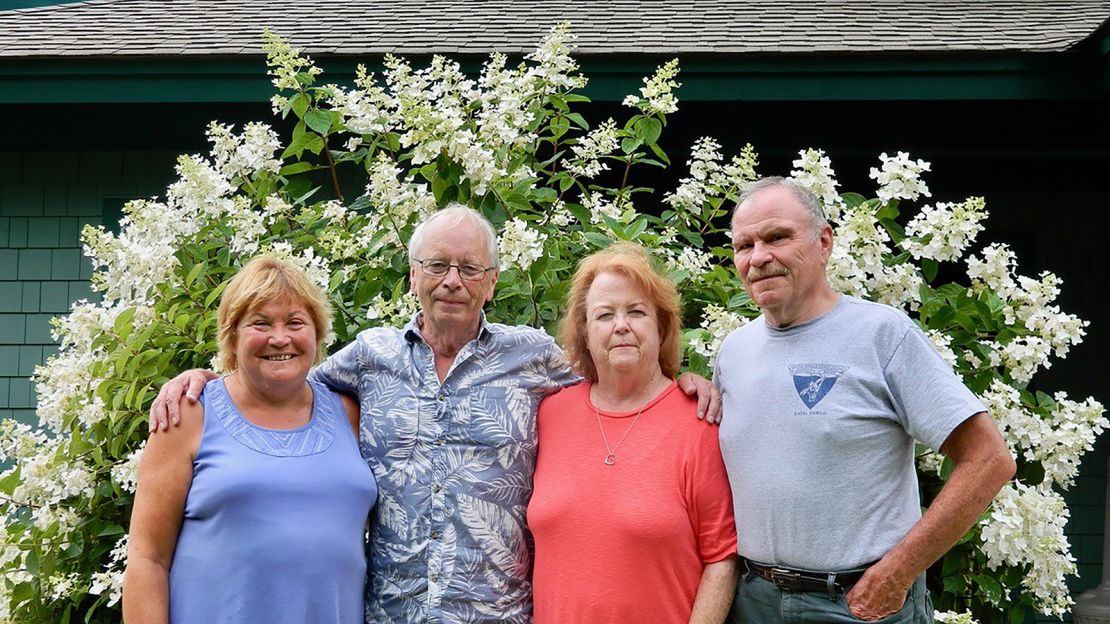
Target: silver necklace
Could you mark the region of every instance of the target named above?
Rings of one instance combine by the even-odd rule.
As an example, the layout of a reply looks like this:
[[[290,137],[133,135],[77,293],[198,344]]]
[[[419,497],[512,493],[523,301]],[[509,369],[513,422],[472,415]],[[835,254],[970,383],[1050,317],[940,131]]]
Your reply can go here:
[[[629,427],[628,427],[615,446],[610,447],[602,422],[599,411],[595,403],[591,399],[591,404],[594,408],[599,428],[607,453],[603,461],[604,465],[614,465],[616,452],[621,446],[633,428],[646,407],[655,397],[653,396],[648,399],[640,408]]]

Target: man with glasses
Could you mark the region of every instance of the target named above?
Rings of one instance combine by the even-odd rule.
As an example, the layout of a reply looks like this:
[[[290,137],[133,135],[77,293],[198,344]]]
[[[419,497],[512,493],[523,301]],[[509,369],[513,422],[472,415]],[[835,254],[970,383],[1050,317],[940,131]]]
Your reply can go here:
[[[415,230],[409,244],[411,289],[420,301],[421,311],[402,329],[383,327],[368,329],[312,372],[316,379],[341,392],[358,395],[361,406],[360,447],[378,482],[379,499],[371,518],[366,613],[366,622],[531,622],[530,548],[524,517],[531,491],[536,452],[535,412],[542,397],[582,380],[573,374],[561,350],[544,331],[524,326],[509,326],[488,322],[481,308],[492,298],[498,275],[496,233],[483,215],[461,204],[452,204],[426,218]],[[194,401],[206,376],[193,370],[166,384],[152,408],[152,421],[159,425],[166,417],[166,404],[175,412],[182,389]],[[679,381],[689,393],[697,387],[699,399],[715,417],[716,399],[706,380],[685,374]]]

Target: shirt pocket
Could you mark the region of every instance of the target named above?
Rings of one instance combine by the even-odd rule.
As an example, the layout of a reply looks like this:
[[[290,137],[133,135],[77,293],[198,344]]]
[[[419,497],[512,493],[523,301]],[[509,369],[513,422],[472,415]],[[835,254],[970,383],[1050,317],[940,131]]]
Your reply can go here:
[[[495,386],[472,389],[469,396],[469,436],[477,442],[489,446],[502,446],[508,444],[514,444],[534,447],[536,438],[535,425],[537,398],[523,388]]]

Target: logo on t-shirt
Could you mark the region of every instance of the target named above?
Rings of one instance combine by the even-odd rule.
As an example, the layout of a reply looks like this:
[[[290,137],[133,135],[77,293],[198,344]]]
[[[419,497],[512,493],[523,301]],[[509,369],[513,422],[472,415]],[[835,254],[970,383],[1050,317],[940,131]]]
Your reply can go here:
[[[836,383],[839,378],[849,367],[829,364],[811,363],[791,365],[788,368],[793,376],[794,384],[799,397],[810,410],[826,396]]]

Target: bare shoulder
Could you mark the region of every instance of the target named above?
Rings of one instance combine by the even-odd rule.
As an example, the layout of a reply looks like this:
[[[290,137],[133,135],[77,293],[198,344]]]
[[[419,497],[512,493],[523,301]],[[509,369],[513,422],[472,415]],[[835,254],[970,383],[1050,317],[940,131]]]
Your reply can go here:
[[[350,427],[356,438],[359,439],[360,407],[357,401],[349,395],[344,394],[340,394],[341,401],[347,416]]]
[[[148,454],[167,459],[172,459],[187,455],[190,460],[195,456],[199,446],[204,425],[205,415],[201,401],[193,402],[182,400],[180,404],[180,420],[178,425],[170,427],[164,431],[158,431],[151,434],[148,440],[144,457]]]

